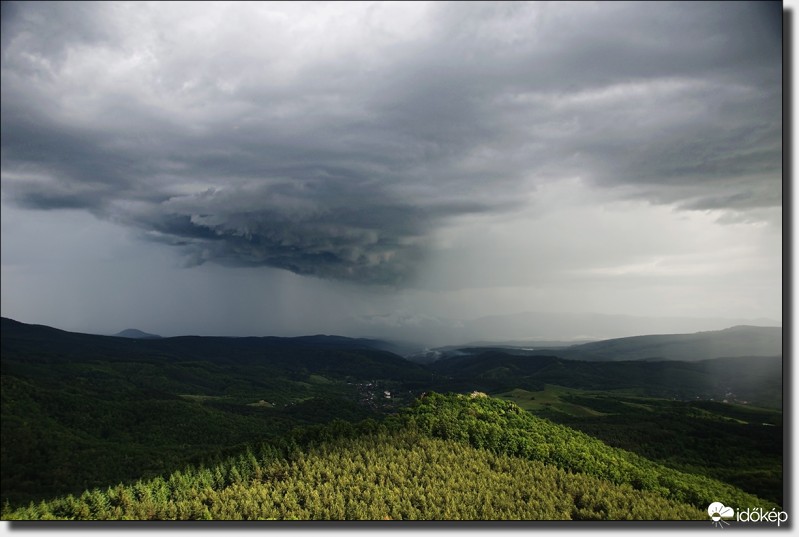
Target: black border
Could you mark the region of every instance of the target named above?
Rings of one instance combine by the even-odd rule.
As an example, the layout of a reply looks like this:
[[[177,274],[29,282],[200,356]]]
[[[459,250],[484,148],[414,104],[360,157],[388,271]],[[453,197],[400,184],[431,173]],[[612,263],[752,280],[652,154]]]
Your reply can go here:
[[[793,226],[794,222],[793,205],[793,165],[792,143],[793,123],[793,70],[792,52],[793,38],[793,11],[788,8],[783,8],[783,94],[782,98],[783,114],[783,191],[782,195],[783,205],[783,305],[783,359],[782,396],[783,402],[783,509],[790,515],[797,512],[793,509],[793,462],[792,458],[793,432],[792,428],[793,412],[792,376],[793,372],[793,328],[792,309],[793,285]],[[788,527],[793,527],[789,518]]]

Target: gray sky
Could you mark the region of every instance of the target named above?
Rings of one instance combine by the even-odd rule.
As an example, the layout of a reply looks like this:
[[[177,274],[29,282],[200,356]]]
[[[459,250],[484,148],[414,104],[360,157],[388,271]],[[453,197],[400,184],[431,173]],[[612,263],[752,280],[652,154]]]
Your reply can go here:
[[[282,335],[324,332],[351,335],[413,335],[413,326],[452,326],[469,319],[529,311],[616,314],[637,316],[781,320],[782,294],[782,68],[780,3],[245,3],[2,3],[2,316],[75,330],[109,334],[130,326],[161,334]]]

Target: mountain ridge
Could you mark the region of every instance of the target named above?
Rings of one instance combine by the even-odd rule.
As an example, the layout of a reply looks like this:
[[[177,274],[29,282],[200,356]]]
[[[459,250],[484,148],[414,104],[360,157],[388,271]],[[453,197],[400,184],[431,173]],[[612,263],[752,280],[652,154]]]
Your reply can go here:
[[[781,326],[780,320],[765,318],[676,317],[672,316],[655,317],[618,314],[563,312],[552,311],[529,311],[523,312],[459,319],[407,314],[379,315],[356,319],[355,329],[362,335],[384,339],[415,341],[426,347],[439,347],[453,345],[465,346],[477,341],[493,344],[505,344],[511,342],[523,342],[525,346],[536,346],[534,342],[545,340],[564,342],[594,341],[648,334],[686,333],[707,330],[720,330],[736,325]]]
[[[782,327],[764,327],[744,325],[736,325],[727,329],[678,334],[653,334],[603,340],[576,345],[558,350],[561,357],[590,361],[663,360],[697,361],[712,358],[747,356],[769,356],[782,355]]]

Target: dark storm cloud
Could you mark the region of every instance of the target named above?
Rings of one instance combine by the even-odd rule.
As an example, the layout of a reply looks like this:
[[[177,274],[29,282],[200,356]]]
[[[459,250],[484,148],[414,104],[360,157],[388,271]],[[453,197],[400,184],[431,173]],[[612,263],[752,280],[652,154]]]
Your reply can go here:
[[[2,71],[2,165],[4,197],[22,205],[41,209],[84,208],[99,216],[140,228],[147,237],[184,248],[189,264],[210,261],[239,265],[268,265],[318,277],[393,284],[407,280],[427,250],[430,236],[449,217],[484,212],[507,212],[529,201],[539,182],[578,176],[600,187],[619,187],[625,195],[689,209],[745,210],[781,205],[781,12],[780,3],[537,4],[491,2],[410,6],[334,4],[268,4],[182,5],[28,3],[3,5]]]
[[[340,184],[327,182],[292,182],[266,187],[258,186],[209,191],[196,195],[172,198],[167,204],[167,210],[155,217],[147,215],[137,223],[152,230],[151,237],[188,247],[190,263],[201,263],[208,260],[237,265],[266,265],[286,269],[299,274],[390,284],[399,283],[418,259],[420,247],[416,244],[426,228],[426,215],[415,207],[396,204],[381,205],[380,197],[366,192],[336,192]],[[362,203],[355,202],[359,195]]]

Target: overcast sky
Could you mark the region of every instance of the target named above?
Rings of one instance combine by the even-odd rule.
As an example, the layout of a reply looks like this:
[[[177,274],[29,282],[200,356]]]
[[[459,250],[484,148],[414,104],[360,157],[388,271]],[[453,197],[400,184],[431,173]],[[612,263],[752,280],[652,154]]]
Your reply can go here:
[[[687,3],[216,3],[2,3],[2,316],[72,330],[110,334],[131,326],[159,334],[288,335],[325,332],[349,335],[392,335],[392,328],[529,311],[743,319],[782,319],[782,7],[779,2]]]

